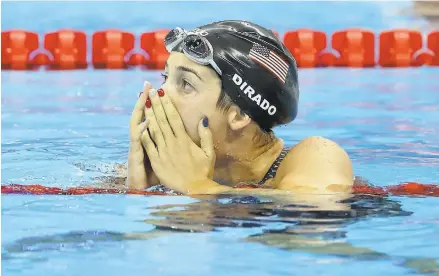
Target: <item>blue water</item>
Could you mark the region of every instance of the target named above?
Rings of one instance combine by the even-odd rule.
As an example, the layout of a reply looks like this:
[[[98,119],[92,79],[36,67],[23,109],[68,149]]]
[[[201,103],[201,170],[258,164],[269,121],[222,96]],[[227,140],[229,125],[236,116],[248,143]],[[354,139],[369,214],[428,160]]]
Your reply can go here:
[[[67,196],[34,196],[2,195],[2,274],[7,275],[190,275],[356,275],[400,275],[438,270],[439,250],[439,199],[418,197],[360,198],[341,204],[339,212],[326,206],[314,208],[270,198],[206,198],[105,195]],[[144,80],[159,85],[159,72],[135,71],[87,71],[64,72],[2,72],[2,183],[39,184],[62,187],[77,186],[95,183],[97,177],[113,175],[112,165],[125,162],[128,148],[128,123],[131,111]],[[410,69],[316,69],[300,70],[301,99],[298,119],[290,125],[276,129],[275,133],[291,145],[310,135],[323,135],[340,143],[352,158],[356,175],[366,178],[374,185],[383,186],[408,181],[439,183],[439,68]],[[2,29],[22,28],[42,33],[65,27],[79,28],[88,32],[109,27],[117,27],[134,32],[177,25],[193,26],[225,18],[240,18],[249,19],[280,31],[304,26],[329,31],[356,25],[378,30],[401,24],[409,24],[419,20],[398,16],[386,18],[388,5],[376,2],[263,3],[259,2],[187,3],[81,3],[46,3],[2,2]],[[406,8],[410,2],[395,3],[391,9]]]

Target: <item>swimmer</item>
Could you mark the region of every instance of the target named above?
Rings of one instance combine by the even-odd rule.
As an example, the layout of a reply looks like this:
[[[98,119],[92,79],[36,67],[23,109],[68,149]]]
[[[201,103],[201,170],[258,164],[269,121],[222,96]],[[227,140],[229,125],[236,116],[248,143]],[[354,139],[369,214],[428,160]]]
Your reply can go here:
[[[199,27],[191,31],[177,28],[169,32],[165,39],[165,45],[170,55],[166,63],[161,88],[156,91],[147,81],[133,111],[130,123],[130,144],[127,181],[131,189],[143,189],[160,184],[177,192],[191,195],[229,193],[239,189],[242,184],[251,184],[265,191],[276,190],[310,193],[324,193],[350,190],[354,181],[353,169],[350,158],[344,150],[334,142],[322,137],[309,137],[289,148],[285,146],[283,140],[275,136],[272,129],[277,126],[290,123],[295,119],[298,112],[299,95],[298,74],[295,59],[279,39],[270,31],[254,23],[243,21],[221,21]]]

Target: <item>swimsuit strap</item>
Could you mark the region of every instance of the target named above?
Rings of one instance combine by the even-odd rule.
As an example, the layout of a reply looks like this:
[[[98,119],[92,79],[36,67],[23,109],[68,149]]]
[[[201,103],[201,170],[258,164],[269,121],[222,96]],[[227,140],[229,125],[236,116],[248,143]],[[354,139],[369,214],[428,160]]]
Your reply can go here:
[[[266,174],[263,179],[260,183],[262,184],[266,182],[267,180],[275,177],[277,170],[280,164],[283,160],[290,149],[289,147],[284,147],[279,155],[273,163],[272,165]]]

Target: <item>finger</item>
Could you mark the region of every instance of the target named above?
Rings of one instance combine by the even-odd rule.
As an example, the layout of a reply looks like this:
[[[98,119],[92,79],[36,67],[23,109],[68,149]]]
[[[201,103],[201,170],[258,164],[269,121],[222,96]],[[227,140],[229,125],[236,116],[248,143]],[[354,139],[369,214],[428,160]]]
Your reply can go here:
[[[138,125],[138,130],[142,132],[141,133],[145,130],[146,130],[149,124],[149,120],[148,119],[144,119],[146,120],[144,121]]]
[[[132,117],[132,121],[136,122],[137,124],[144,120],[144,106],[148,93],[148,92],[152,87],[152,86],[149,82],[145,81],[143,90],[139,96],[139,98],[137,102],[133,111]]]
[[[187,132],[186,131],[182,120],[181,119],[180,115],[169,97],[165,92],[163,89],[160,89],[157,91],[161,102],[166,114],[167,120],[169,123],[175,136],[178,137],[187,136]]]
[[[208,126],[208,118],[204,116],[203,120],[200,121],[198,125],[198,130],[200,138],[201,149],[203,150],[210,160],[212,160],[215,158],[215,154],[213,142],[212,134]]]
[[[145,95],[141,91],[141,93],[138,100],[137,101],[132,113],[130,120],[130,128],[131,130],[135,130],[138,124],[142,122],[145,116],[144,111],[144,106],[146,99]]]
[[[154,89],[151,89],[149,95],[150,100],[151,98],[152,107],[156,120],[160,129],[161,129],[164,139],[168,142],[172,140],[169,140],[175,138],[174,134],[169,123],[163,106],[158,94],[158,91]]]
[[[148,93],[144,93],[148,91],[152,88],[152,87],[150,83],[146,81],[145,81],[143,90],[139,96],[139,98],[137,101],[133,111],[132,114],[130,121],[130,127],[132,130],[136,129],[136,126],[143,121],[145,116],[144,112],[144,108],[145,102],[147,98]]]
[[[138,134],[135,135],[135,137],[138,137],[138,140],[132,139],[133,142],[135,142],[137,143],[131,143],[131,149],[134,151],[138,151],[142,150],[142,144],[138,142],[140,142],[142,133],[146,130],[149,123],[149,120],[146,120],[138,125],[136,130]]]
[[[152,139],[160,150],[165,148],[166,147],[166,143],[161,130],[158,124],[153,107],[152,109],[151,97],[148,97],[145,104],[145,114],[149,122],[148,128],[150,135]]]
[[[142,133],[141,137],[141,141],[143,146],[144,147],[151,162],[157,158],[159,157],[158,152],[153,141],[152,140],[148,131],[148,129],[147,129]]]

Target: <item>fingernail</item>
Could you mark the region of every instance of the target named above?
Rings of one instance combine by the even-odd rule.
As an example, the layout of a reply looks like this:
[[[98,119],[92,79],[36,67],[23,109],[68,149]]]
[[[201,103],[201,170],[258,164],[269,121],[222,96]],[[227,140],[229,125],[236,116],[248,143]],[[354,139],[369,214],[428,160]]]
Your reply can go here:
[[[155,89],[150,89],[149,93],[151,97],[152,95],[152,97],[156,96],[157,92]]]
[[[148,86],[149,85],[151,84],[147,81],[144,81],[144,88]]]
[[[140,92],[138,96],[140,99],[140,95],[141,96],[143,92]]]
[[[203,126],[207,128],[208,126],[208,119],[206,116],[204,117],[202,122]]]
[[[145,103],[145,107],[148,108],[150,108],[152,104],[151,103],[150,99],[148,97]]]
[[[159,96],[159,97],[163,97],[165,93],[163,89],[159,88],[161,89],[157,90],[157,92]]]

